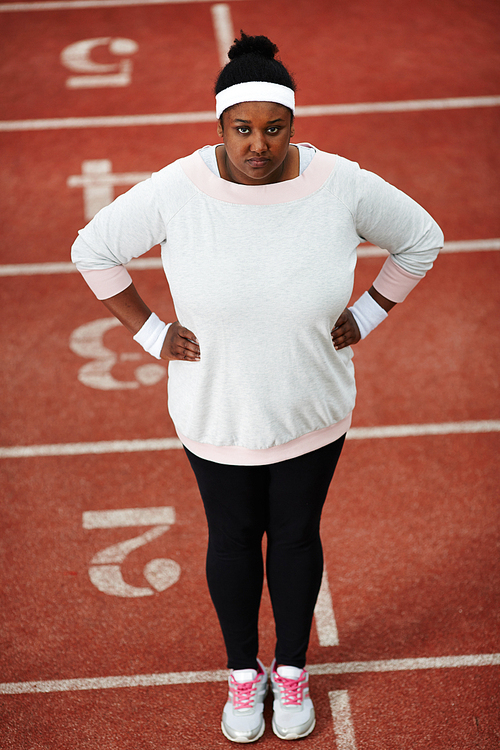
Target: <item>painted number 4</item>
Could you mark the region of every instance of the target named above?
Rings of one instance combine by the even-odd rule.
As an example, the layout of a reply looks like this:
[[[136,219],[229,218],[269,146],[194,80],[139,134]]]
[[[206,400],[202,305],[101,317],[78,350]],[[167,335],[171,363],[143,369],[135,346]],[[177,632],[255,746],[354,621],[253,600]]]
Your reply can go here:
[[[89,578],[99,591],[109,595],[123,597],[138,597],[149,596],[162,591],[176,583],[180,576],[180,566],[173,560],[161,558],[151,560],[144,567],[144,576],[150,587],[139,587],[130,585],[122,578],[121,565],[129,553],[164,534],[175,522],[175,511],[173,507],[155,507],[149,508],[95,511],[83,512],[83,529],[105,529],[129,527],[152,526],[149,530],[140,535],[107,547],[93,556],[89,569]]]

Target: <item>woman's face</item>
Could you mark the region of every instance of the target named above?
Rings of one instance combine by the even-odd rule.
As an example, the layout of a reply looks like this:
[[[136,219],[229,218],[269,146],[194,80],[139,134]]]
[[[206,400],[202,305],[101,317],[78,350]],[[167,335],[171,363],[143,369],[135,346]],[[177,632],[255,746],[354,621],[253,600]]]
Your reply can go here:
[[[288,154],[289,142],[294,133],[294,129],[291,123],[292,116],[290,110],[282,105],[270,102],[245,102],[233,106],[223,113],[223,128],[219,121],[218,135],[223,138],[227,160],[225,165],[229,178],[239,183],[247,185],[259,185],[277,182],[281,179],[285,166],[285,160]]]

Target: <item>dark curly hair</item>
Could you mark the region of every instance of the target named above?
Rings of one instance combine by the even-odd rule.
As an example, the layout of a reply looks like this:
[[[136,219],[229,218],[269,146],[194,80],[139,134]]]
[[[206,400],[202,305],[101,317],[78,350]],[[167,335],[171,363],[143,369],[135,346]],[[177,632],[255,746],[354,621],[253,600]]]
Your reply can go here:
[[[291,74],[280,60],[276,58],[278,47],[265,36],[248,36],[241,30],[241,39],[235,39],[228,53],[229,61],[220,72],[215,83],[215,95],[233,85],[254,81],[263,81],[280,84],[296,91],[296,84]]]

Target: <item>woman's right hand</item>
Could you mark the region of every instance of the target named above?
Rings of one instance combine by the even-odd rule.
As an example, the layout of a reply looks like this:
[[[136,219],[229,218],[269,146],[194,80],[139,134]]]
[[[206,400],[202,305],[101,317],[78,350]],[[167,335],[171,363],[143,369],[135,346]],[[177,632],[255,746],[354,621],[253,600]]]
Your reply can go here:
[[[196,362],[200,360],[200,347],[197,339],[194,333],[181,325],[177,320],[169,326],[161,352],[161,359],[168,360],[179,360]]]

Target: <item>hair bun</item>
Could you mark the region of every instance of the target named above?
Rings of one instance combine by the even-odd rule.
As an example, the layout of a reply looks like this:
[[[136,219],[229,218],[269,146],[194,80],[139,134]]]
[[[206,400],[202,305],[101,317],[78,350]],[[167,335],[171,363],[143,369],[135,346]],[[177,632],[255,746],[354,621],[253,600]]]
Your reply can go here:
[[[270,39],[263,35],[257,36],[248,36],[241,30],[241,39],[235,39],[228,53],[229,60],[232,60],[247,54],[256,54],[268,59],[273,60],[278,52],[278,48]]]

